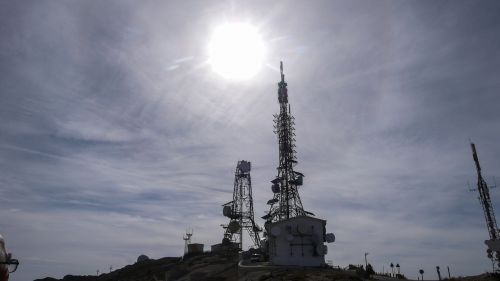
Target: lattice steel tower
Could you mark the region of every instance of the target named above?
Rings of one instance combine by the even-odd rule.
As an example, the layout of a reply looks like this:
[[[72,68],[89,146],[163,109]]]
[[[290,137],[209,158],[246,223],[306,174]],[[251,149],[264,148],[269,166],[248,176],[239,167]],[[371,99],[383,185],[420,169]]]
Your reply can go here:
[[[483,178],[481,174],[481,169],[478,158],[476,150],[474,143],[471,143],[471,146],[478,176],[477,189],[479,193],[479,200],[482,206],[484,213],[489,234],[490,238],[490,241],[495,242],[499,239],[500,234],[498,229],[492,204],[489,193],[489,188],[486,182]],[[493,251],[490,247],[487,252],[490,259],[497,262],[500,267],[500,251]]]
[[[280,107],[280,113],[274,115],[274,133],[278,136],[279,152],[279,166],[277,167],[278,173],[277,177],[272,181],[272,190],[274,194],[273,199],[269,200],[270,209],[268,214],[262,218],[268,221],[275,222],[298,216],[312,215],[313,213],[305,212],[298,191],[298,186],[302,185],[304,176],[301,172],[294,171],[297,161],[295,146],[294,118],[291,113],[290,105],[288,103],[287,83],[285,81],[285,77],[283,73],[283,63],[280,62],[281,81],[278,84],[278,100]]]
[[[252,192],[252,188],[250,172],[251,168],[251,163],[243,160],[244,161],[238,161],[235,173],[233,196],[233,200],[223,205],[223,213],[225,216],[231,218],[229,224],[223,226],[225,229],[224,239],[227,243],[228,241],[239,243],[239,249],[243,249],[243,228],[247,231],[255,248],[260,248],[260,240],[259,233],[261,230],[255,222],[254,217]]]

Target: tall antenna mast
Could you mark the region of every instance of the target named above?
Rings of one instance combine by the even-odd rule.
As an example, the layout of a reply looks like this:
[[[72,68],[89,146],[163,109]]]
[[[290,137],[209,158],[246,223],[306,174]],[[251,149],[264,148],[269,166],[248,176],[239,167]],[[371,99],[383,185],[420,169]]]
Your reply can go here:
[[[269,200],[270,210],[268,214],[262,218],[272,222],[276,222],[298,216],[304,216],[311,213],[304,211],[298,191],[298,186],[302,185],[304,174],[293,170],[297,163],[295,147],[294,118],[291,114],[291,110],[288,101],[287,85],[283,71],[283,62],[280,62],[281,81],[278,84],[278,100],[280,107],[280,113],[274,115],[274,132],[278,135],[279,155],[278,175],[272,182],[273,199]]]
[[[489,188],[482,176],[478,157],[474,143],[471,143],[472,153],[473,151],[473,157],[475,164],[478,176],[477,189],[479,193],[479,199],[483,209],[490,238],[490,242],[496,242],[499,238],[499,232],[496,221],[492,204],[489,193]],[[500,252],[491,249],[491,246],[488,251],[488,257],[494,261],[496,257],[496,260],[500,265]],[[493,256],[493,252],[495,252],[495,257]]]

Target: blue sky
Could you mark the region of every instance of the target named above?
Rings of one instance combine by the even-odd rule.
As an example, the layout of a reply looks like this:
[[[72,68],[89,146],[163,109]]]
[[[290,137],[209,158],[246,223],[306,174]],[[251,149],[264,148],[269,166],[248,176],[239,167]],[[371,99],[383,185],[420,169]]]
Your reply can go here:
[[[275,174],[278,154],[271,116],[279,110],[276,96],[279,61],[283,59],[293,113],[296,118],[298,169],[307,176],[300,193],[305,208],[328,221],[327,228],[337,236],[336,244],[330,245],[328,259],[341,266],[364,263],[364,252],[377,271],[397,262],[408,277],[416,277],[419,267],[427,271],[426,276],[437,278],[434,266],[450,267],[453,275],[478,274],[490,268],[483,242],[488,237],[477,195],[468,191],[467,182],[475,183],[475,172],[468,139],[475,141],[487,182],[500,175],[499,93],[500,79],[500,4],[496,1],[225,1],[1,1],[0,10],[0,231],[21,264],[11,280],[30,280],[47,276],[60,278],[67,274],[89,274],[133,263],[141,253],[155,258],[181,255],[183,247],[182,235],[186,228],[194,228],[194,241],[209,245],[221,241],[223,218],[220,205],[230,200],[236,161],[243,159],[251,161],[256,216],[262,216],[272,195],[269,182]],[[214,29],[225,22],[249,22],[258,27],[267,48],[266,66],[253,78],[245,81],[230,81],[214,73],[207,63],[207,46]],[[500,195],[493,189],[492,202],[498,209]]]

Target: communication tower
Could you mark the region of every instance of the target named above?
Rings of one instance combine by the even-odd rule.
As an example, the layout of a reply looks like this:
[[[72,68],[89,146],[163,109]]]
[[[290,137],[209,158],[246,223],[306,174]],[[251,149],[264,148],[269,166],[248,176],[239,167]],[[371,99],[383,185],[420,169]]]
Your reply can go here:
[[[271,189],[274,194],[273,199],[269,200],[270,209],[268,213],[262,218],[269,222],[277,222],[299,216],[314,215],[304,210],[297,188],[303,184],[303,174],[294,170],[294,168],[297,164],[297,160],[295,148],[295,139],[294,118],[291,113],[291,109],[288,103],[287,83],[285,81],[283,70],[283,63],[280,62],[281,81],[278,84],[278,100],[280,107],[280,113],[274,115],[274,133],[278,136],[279,152],[279,164],[277,168],[278,172],[277,177],[273,180]]]
[[[193,234],[193,230],[189,231],[186,231],[186,233],[183,237],[183,239],[185,242],[184,255],[188,254],[188,245],[191,244],[191,238]]]
[[[295,147],[294,117],[292,116],[290,106],[288,102],[287,84],[284,78],[282,61],[280,62],[281,80],[278,84],[278,100],[280,107],[280,112],[274,116],[274,131],[278,138],[279,152],[279,161],[276,178],[272,180],[273,199],[269,200],[270,211],[262,218],[266,220],[265,227],[266,231],[262,249],[271,265],[296,266],[312,266],[317,267],[325,264],[325,257],[329,249],[323,242],[331,243],[335,241],[335,234],[326,232],[326,220],[315,218],[313,214],[304,210],[297,188],[303,184],[303,174],[294,170],[297,163]]]
[[[487,253],[489,257],[492,261],[494,265],[495,260],[500,268],[500,239],[499,241],[500,234],[498,229],[492,204],[489,193],[489,188],[486,182],[483,178],[481,173],[481,169],[478,157],[474,143],[471,143],[472,153],[473,151],[473,157],[476,167],[478,178],[477,186],[477,190],[479,193],[479,200],[482,206],[484,213],[490,239],[485,241],[488,247]]]
[[[259,233],[261,230],[255,222],[254,217],[252,191],[251,178],[250,174],[251,166],[251,162],[241,160],[243,161],[238,161],[235,173],[233,196],[233,200],[223,205],[223,215],[231,219],[228,225],[222,225],[225,229],[224,239],[223,242],[231,242],[239,244],[239,250],[243,249],[243,229],[246,229],[251,239],[253,245],[256,249],[260,247],[260,240]]]

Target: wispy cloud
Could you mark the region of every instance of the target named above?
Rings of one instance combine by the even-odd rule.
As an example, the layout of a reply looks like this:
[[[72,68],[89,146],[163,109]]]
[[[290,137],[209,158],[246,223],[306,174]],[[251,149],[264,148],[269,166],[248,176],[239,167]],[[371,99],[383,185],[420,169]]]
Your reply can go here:
[[[393,262],[412,278],[420,267],[432,272],[436,265],[450,266],[454,274],[476,274],[490,267],[482,241],[488,237],[476,195],[467,191],[466,181],[474,182],[474,172],[467,139],[476,140],[487,179],[499,175],[498,97],[500,8],[496,2],[353,2],[268,2],[197,3],[188,1],[135,3],[122,1],[102,3],[84,2],[20,4],[8,1],[0,5],[0,153],[0,229],[10,249],[22,262],[12,280],[28,280],[45,276],[61,277],[66,274],[93,274],[95,270],[126,265],[142,253],[155,257],[180,255],[183,249],[182,232],[189,227],[195,228],[194,239],[207,245],[219,242],[222,234],[220,205],[231,199],[234,165],[242,158],[253,162],[252,177],[257,218],[264,214],[277,161],[277,146],[272,130],[272,114],[276,112],[277,62],[284,60],[293,113],[296,117],[299,169],[306,174],[304,187],[300,191],[305,208],[328,220],[327,228],[338,236],[327,258],[340,265],[363,263],[364,251],[379,272]],[[232,19],[252,20],[268,43],[268,66],[251,81],[234,83],[217,76],[207,63],[207,42],[215,24]],[[494,206],[500,204],[496,191],[491,192]]]

